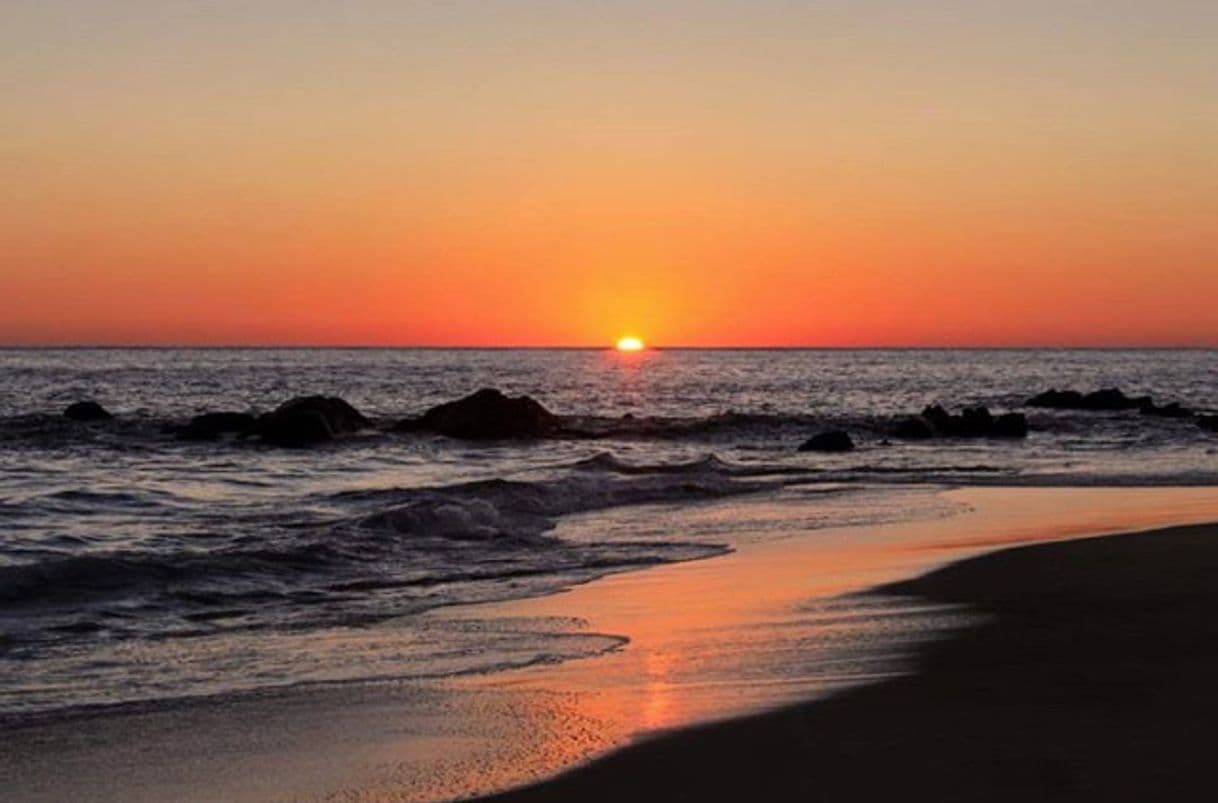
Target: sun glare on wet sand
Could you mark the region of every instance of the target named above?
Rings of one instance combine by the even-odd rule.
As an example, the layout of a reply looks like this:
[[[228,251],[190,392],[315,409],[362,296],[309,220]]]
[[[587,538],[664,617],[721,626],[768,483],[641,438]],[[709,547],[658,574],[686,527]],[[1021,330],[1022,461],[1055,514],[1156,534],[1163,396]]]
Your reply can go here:
[[[625,336],[618,339],[615,345],[616,349],[621,352],[636,352],[645,349],[645,344],[640,338],[632,336]]]

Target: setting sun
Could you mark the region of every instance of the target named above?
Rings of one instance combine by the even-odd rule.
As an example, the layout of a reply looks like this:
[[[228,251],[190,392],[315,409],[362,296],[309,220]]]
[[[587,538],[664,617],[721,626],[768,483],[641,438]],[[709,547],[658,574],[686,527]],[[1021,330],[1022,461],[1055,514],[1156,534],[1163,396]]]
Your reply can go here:
[[[631,336],[626,336],[619,339],[616,343],[616,348],[618,351],[629,352],[641,351],[645,348],[645,344],[640,338]]]

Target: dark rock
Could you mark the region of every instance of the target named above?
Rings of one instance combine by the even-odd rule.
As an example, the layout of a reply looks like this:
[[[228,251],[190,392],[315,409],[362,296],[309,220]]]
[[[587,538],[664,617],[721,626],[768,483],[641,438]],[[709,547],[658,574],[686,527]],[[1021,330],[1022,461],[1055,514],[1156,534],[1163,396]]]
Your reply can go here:
[[[1096,411],[1120,411],[1134,409],[1154,404],[1149,397],[1130,397],[1118,388],[1106,388],[1085,394],[1072,390],[1060,391],[1052,389],[1027,400],[1026,405],[1034,407]]]
[[[848,452],[854,449],[855,445],[849,434],[840,430],[833,430],[820,433],[812,437],[799,447],[799,451],[834,452]]]
[[[991,435],[996,421],[986,407],[965,408],[960,415],[952,415],[939,405],[932,405],[923,411],[922,416],[938,434],[951,437],[985,437]]]
[[[103,407],[94,401],[81,401],[72,404],[63,412],[64,417],[74,421],[93,421],[108,420],[114,417]]]
[[[965,408],[959,418],[952,421],[958,421],[957,428],[958,434],[963,437],[986,437],[994,435],[995,419],[986,407]]]
[[[925,407],[920,417],[907,420],[899,426],[896,433],[899,438],[926,438],[934,436],[965,438],[1022,438],[1028,435],[1028,427],[1026,417],[1015,412],[994,417],[985,406],[966,408],[958,415],[954,415],[938,404]]]
[[[1083,401],[1085,409],[1104,411],[1117,411],[1137,408],[1151,401],[1148,397],[1131,398],[1117,388],[1106,388],[1085,395]]]
[[[1168,418],[1190,418],[1195,415],[1194,411],[1176,402],[1158,406],[1150,396],[1130,397],[1117,388],[1108,388],[1085,394],[1070,390],[1066,391],[1051,390],[1033,397],[1026,402],[1030,406],[1064,409],[1094,411],[1121,411],[1137,409],[1144,415]]]
[[[933,431],[942,434],[947,434],[949,430],[954,428],[951,415],[948,411],[938,404],[925,407],[921,414],[922,419],[929,423]]]
[[[475,440],[514,438],[537,438],[555,433],[560,427],[559,418],[529,396],[509,397],[496,389],[482,389],[464,398],[433,407],[418,418],[403,421],[394,428],[398,431],[427,431],[455,438]]]
[[[178,437],[185,440],[214,440],[225,434],[247,435],[252,433],[258,425],[258,419],[251,414],[236,412],[212,412],[196,416],[183,428],[178,433]]]
[[[343,399],[335,397],[310,396],[297,398],[286,402],[274,411],[263,416],[257,421],[257,431],[265,442],[278,446],[301,447],[329,441],[339,436],[353,433],[370,426],[370,421]]]
[[[1020,413],[1008,413],[999,416],[995,419],[992,429],[992,436],[997,437],[1020,438],[1027,438],[1029,428],[1026,416]]]
[[[1060,409],[1082,409],[1084,402],[1083,394],[1077,391],[1071,390],[1059,391],[1055,389],[1051,389],[1030,398],[1026,402],[1026,406]]]
[[[1218,415],[1205,415],[1197,418],[1197,424],[1202,429],[1211,432],[1218,433]]]
[[[1148,399],[1145,403],[1140,406],[1140,412],[1145,415],[1168,418],[1189,418],[1194,416],[1194,412],[1178,403],[1174,402],[1164,405],[1157,405]]]
[[[920,440],[932,438],[934,435],[934,431],[928,423],[923,419],[919,417],[912,417],[904,420],[899,423],[893,432],[894,437],[910,440]]]

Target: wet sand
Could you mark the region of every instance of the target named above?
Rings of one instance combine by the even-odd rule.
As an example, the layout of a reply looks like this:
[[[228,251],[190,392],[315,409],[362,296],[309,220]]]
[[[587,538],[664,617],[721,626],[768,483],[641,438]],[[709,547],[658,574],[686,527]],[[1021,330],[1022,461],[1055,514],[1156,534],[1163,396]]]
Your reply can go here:
[[[857,593],[1005,546],[1171,524],[1218,520],[1218,496],[1210,489],[972,489],[945,492],[945,498],[972,511],[942,519],[808,531],[799,517],[817,502],[741,500],[761,533],[724,557],[611,576],[554,596],[433,612],[437,617],[500,617],[527,627],[531,621],[573,617],[572,628],[630,636],[626,647],[598,658],[462,679],[294,688],[239,698],[77,716],[7,729],[0,759],[0,797],[13,801],[310,800],[421,801],[450,799],[537,782],[597,756],[608,756],[506,799],[751,799],[854,800],[872,792],[921,799],[981,788],[1002,773],[1025,800],[1041,794],[1024,776],[1071,783],[1074,764],[1061,765],[1039,717],[1082,704],[1106,725],[1052,725],[1063,746],[1094,737],[1096,761],[1108,753],[1104,741],[1155,741],[1167,724],[1143,732],[1136,722],[1108,731],[1107,720],[1158,701],[1156,682],[1185,672],[1170,650],[1207,644],[1198,614],[1174,599],[1150,606],[1147,588],[1093,595],[1107,583],[1089,559],[1061,562],[1057,580],[1042,574],[996,598],[974,599],[976,587],[925,580],[858,597]],[[961,624],[961,605],[984,605],[992,618],[984,625],[922,653],[925,641]],[[1108,651],[1088,647],[1091,665],[1071,657],[1076,634],[1098,639],[1110,614],[1132,623],[1128,632],[1117,627]],[[1170,549],[1146,549],[1145,565],[1171,593],[1182,563]],[[665,512],[664,525],[680,528],[696,517],[738,518],[743,510],[712,504]],[[1001,589],[1036,562],[987,576],[981,590]],[[897,678],[920,653],[922,674]],[[1160,640],[1158,632],[1179,634],[1182,645]],[[1145,618],[1180,619],[1179,629]],[[1155,677],[1126,676],[1141,665]]]
[[[1212,800],[1214,795],[1213,761],[1218,700],[1218,525],[1203,525],[1013,548],[956,563],[921,577],[885,587],[883,593],[972,608],[985,614],[982,620],[922,650],[915,674],[766,714],[667,734],[632,746],[540,786],[492,798],[496,801],[647,800],[735,801],[984,800]]]

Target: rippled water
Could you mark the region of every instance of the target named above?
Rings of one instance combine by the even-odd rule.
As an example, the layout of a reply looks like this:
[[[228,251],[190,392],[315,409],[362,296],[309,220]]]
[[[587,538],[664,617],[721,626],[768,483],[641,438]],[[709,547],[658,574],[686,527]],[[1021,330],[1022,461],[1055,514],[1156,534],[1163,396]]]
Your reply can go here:
[[[1028,411],[1033,431],[1027,441],[889,442],[892,422],[933,402],[1018,410],[1027,396],[1052,386],[1086,389],[1111,386],[1204,410],[1218,406],[1218,354],[1210,351],[662,351],[631,355],[600,351],[278,350],[0,350],[0,674],[0,711],[28,713],[78,705],[146,700],[309,681],[388,676],[443,676],[587,654],[616,646],[616,639],[579,634],[562,622],[516,631],[440,622],[424,615],[435,606],[547,592],[612,571],[718,554],[751,526],[747,518],[717,523],[714,531],[670,533],[661,526],[665,505],[707,504],[727,496],[805,493],[824,511],[816,526],[942,513],[926,495],[905,492],[910,483],[1212,483],[1218,480],[1218,440],[1186,421],[1129,414]],[[207,409],[266,410],[293,396],[318,393],[342,396],[381,425],[486,386],[532,395],[556,413],[615,424],[613,438],[469,444],[431,436],[369,432],[315,449],[288,450],[241,442],[189,443],[175,439],[172,427]],[[831,456],[796,452],[800,441],[830,425],[847,428],[861,445],[853,454]],[[67,403],[94,398],[117,415],[113,421],[86,425],[61,418]],[[598,512],[634,506],[633,526],[598,527]],[[578,539],[554,536],[559,522],[578,521]]]

